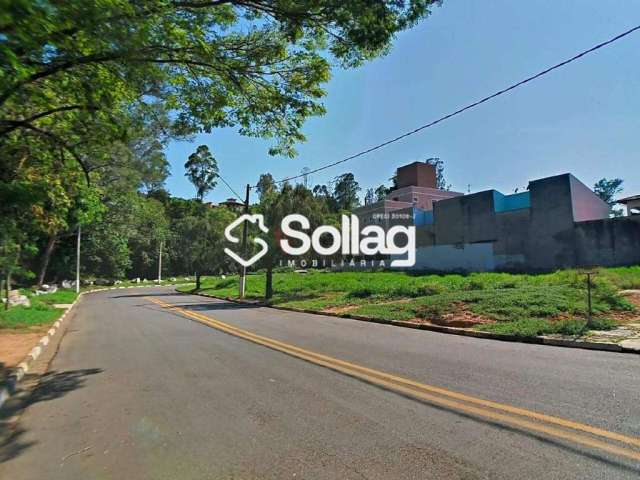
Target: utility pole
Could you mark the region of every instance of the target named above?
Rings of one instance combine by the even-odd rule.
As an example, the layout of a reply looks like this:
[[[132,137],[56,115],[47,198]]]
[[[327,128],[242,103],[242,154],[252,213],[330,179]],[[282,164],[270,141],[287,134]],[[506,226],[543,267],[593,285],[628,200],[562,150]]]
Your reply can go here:
[[[161,239],[159,246],[159,253],[158,272],[158,284],[160,284],[162,279],[161,270],[162,272],[162,260],[163,246],[163,242]]]
[[[80,262],[81,240],[81,227],[79,223],[77,233],[77,241],[76,264],[76,293],[80,293]]]
[[[240,298],[244,298],[246,289],[246,267],[242,265],[240,269],[239,290],[239,294]],[[243,224],[242,245],[242,250],[244,258],[246,258],[247,248],[248,226],[248,222],[245,221]],[[249,204],[250,186],[248,183],[246,186],[246,191],[244,207],[244,214],[249,214]]]

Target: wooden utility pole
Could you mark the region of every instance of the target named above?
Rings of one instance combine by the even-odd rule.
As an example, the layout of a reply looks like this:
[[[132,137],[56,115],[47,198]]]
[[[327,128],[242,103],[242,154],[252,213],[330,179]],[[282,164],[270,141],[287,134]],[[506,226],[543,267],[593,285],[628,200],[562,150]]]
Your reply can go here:
[[[245,265],[240,267],[239,290],[239,294],[240,298],[244,298],[246,289],[246,269]],[[246,258],[247,252],[248,223],[247,221],[243,223],[242,244],[241,250],[242,248],[243,257]],[[248,214],[249,212],[249,204],[250,186],[248,183],[246,186],[246,192],[243,213]]]
[[[7,266],[5,284],[5,294],[6,298],[4,308],[6,310],[8,310],[10,305],[9,302],[9,297],[11,286],[10,287],[11,281],[11,271],[9,267],[10,266]]]

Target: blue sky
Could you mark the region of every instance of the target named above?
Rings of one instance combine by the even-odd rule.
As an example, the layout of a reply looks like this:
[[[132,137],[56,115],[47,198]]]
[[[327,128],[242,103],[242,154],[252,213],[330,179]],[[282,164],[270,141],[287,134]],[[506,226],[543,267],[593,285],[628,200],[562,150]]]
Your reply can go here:
[[[184,162],[199,144],[207,144],[216,157],[223,177],[241,194],[246,183],[254,184],[261,173],[270,172],[277,179],[299,173],[303,167],[314,168],[347,156],[430,121],[504,87],[640,23],[640,1],[532,1],[494,0],[490,2],[445,0],[432,15],[410,31],[399,34],[390,53],[355,70],[336,70],[327,86],[326,116],[310,119],[303,129],[308,141],[298,146],[299,156],[293,159],[268,156],[268,142],[240,136],[230,128],[198,136],[191,142],[174,142],[165,149],[173,171],[166,185],[172,194],[192,198],[195,191],[184,176]],[[589,186],[602,177],[625,179],[624,195],[640,194],[640,31],[616,43],[495,100],[374,153],[311,176],[310,184],[324,183],[345,172],[353,172],[363,190],[386,182],[399,165],[436,156],[445,161],[445,173],[454,190],[466,192],[469,184],[472,192],[495,188],[506,194],[526,186],[529,180],[570,171]],[[206,199],[216,202],[232,195],[221,182]]]

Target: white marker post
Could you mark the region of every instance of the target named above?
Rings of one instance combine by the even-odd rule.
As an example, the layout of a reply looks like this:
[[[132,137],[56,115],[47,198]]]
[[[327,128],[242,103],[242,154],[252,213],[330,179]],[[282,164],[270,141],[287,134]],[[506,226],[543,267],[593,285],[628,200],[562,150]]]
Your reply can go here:
[[[159,253],[158,272],[158,284],[160,284],[162,279],[161,273],[162,265],[163,242],[161,239],[159,247]]]

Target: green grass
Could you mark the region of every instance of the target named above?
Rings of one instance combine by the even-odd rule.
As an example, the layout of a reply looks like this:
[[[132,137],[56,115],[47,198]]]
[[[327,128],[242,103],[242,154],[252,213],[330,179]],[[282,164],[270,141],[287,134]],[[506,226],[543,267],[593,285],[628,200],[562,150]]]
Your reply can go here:
[[[586,321],[581,319],[572,319],[549,322],[539,318],[524,318],[516,321],[482,325],[477,329],[485,331],[502,334],[524,337],[528,337],[547,334],[559,334],[575,336],[584,334],[586,330]],[[591,325],[591,329],[596,330],[608,330],[616,327],[616,321],[605,318],[594,318]]]
[[[29,297],[31,302],[31,307],[15,306],[5,311],[1,305],[0,318],[0,329],[21,329],[48,325],[53,323],[64,313],[64,309],[59,309],[52,306],[55,304],[71,304],[76,299],[77,295],[73,289],[60,289],[53,293],[35,296],[30,290],[21,290],[21,292]]]
[[[0,329],[25,329],[36,327],[49,325],[56,321],[64,312],[64,309],[59,309],[52,306],[56,304],[72,304],[77,297],[75,289],[59,289],[53,293],[41,295],[36,295],[29,289],[22,289],[21,293],[27,295],[30,299],[31,303],[31,307],[14,306],[5,312],[4,306],[0,304]],[[124,287],[132,287],[144,285],[151,285],[158,284],[151,280],[146,282],[136,283],[127,281],[117,285]],[[189,282],[180,277],[175,283],[168,280],[163,280],[161,285],[176,284],[189,285]],[[104,287],[93,285],[81,287],[83,291],[108,287]]]
[[[75,290],[71,289],[60,289],[55,292],[48,294],[30,297],[32,302],[36,301],[42,303],[49,305],[58,304],[70,304],[74,302],[77,297]]]
[[[0,329],[18,329],[27,328],[51,324],[61,316],[64,311],[63,309],[58,309],[41,304],[27,308],[20,306],[13,307],[6,311],[0,311]]]
[[[418,318],[433,320],[462,309],[495,322],[478,327],[483,330],[515,335],[530,336],[546,333],[564,333],[570,335],[583,331],[587,309],[585,276],[574,270],[565,270],[552,273],[535,275],[498,273],[479,273],[467,275],[420,275],[404,272],[335,272],[311,271],[305,274],[274,273],[274,295],[270,304],[316,310],[348,307],[348,313],[382,319],[403,320]],[[640,267],[600,269],[594,279],[593,298],[593,310],[596,317],[594,327],[598,329],[612,328],[616,322],[605,320],[608,312],[633,311],[635,307],[617,292],[623,289],[640,288]],[[226,297],[236,297],[238,292],[238,277],[232,276],[227,278],[209,277],[203,280],[201,292]],[[247,298],[263,299],[265,279],[264,273],[247,276]],[[192,287],[183,286],[179,290],[190,291]]]

